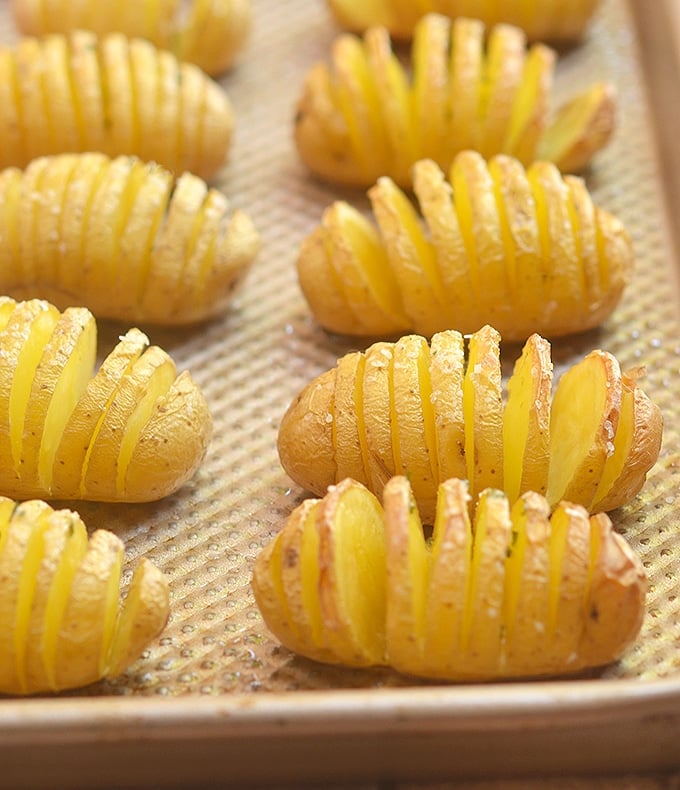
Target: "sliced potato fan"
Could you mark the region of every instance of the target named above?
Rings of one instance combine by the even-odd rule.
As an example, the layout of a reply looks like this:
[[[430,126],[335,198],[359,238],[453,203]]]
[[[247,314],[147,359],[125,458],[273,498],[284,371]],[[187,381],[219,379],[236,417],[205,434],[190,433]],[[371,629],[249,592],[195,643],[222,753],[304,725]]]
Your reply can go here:
[[[109,156],[134,155],[144,160],[153,160],[177,174],[187,171],[205,179],[213,176],[224,163],[230,146],[233,127],[233,115],[230,102],[224,90],[194,65],[182,62],[169,52],[158,49],[148,41],[128,38],[118,32],[99,38],[90,31],[77,30],[67,35],[53,34],[41,38],[25,37],[13,47],[0,47],[0,168],[11,166],[24,167],[36,157],[67,152],[99,151]]]
[[[593,512],[618,508],[638,493],[659,454],[662,435],[662,413],[637,384],[641,368],[623,374],[614,356],[596,349],[563,373],[552,393],[553,369],[548,341],[534,334],[527,341],[503,392],[500,358],[500,335],[488,325],[471,336],[467,350],[462,334],[452,330],[435,334],[429,346],[423,337],[405,335],[395,343],[377,342],[364,353],[354,352],[340,359],[335,367],[308,384],[284,414],[279,430],[278,447],[281,463],[292,479],[304,488],[321,497],[329,486],[351,476],[379,495],[392,475],[408,476],[423,520],[432,525],[438,489],[445,480],[456,477],[468,479],[473,502],[484,488],[503,489],[512,504],[527,490],[546,496],[552,508],[565,498]]]
[[[383,493],[383,507],[363,485],[349,478],[330,488],[322,499],[304,501],[256,560],[252,584],[256,600],[267,626],[284,645],[302,655],[322,662],[354,666],[387,665],[410,675],[451,680],[480,680],[565,674],[614,662],[637,637],[644,614],[646,581],[642,563],[604,514],[589,517],[584,508],[563,501],[550,516],[547,501],[538,493],[526,492],[512,507],[502,491],[485,489],[471,521],[467,483],[454,478],[440,485],[432,540],[426,542],[410,484],[404,476],[389,479]]]
[[[467,151],[457,155],[448,178],[432,160],[419,160],[414,169],[414,190],[421,214],[391,179],[383,177],[368,191],[376,223],[342,200],[327,207],[321,223],[302,243],[297,262],[299,282],[316,320],[330,331],[363,336],[388,336],[409,330],[428,335],[453,327],[467,334],[489,322],[508,340],[524,340],[534,331],[551,337],[582,331],[600,325],[615,309],[631,276],[634,258],[632,242],[621,220],[595,205],[582,180],[574,176],[562,177],[554,165],[538,161],[526,169],[515,159],[501,154],[486,162],[478,153]]]
[[[0,493],[17,498],[43,497],[111,501],[152,501],[172,493],[192,476],[203,457],[211,432],[211,419],[204,396],[186,371],[178,375],[170,357],[138,330],[132,328],[118,343],[94,374],[97,341],[95,319],[86,308],[68,308],[62,313],[44,300],[17,302],[2,296],[0,305],[0,454],[5,461],[0,466]]]
[[[88,153],[39,158],[22,171],[12,168],[0,172],[0,290],[17,299],[41,297],[62,308],[73,304],[84,305],[99,317],[172,325],[204,320],[224,310],[256,257],[260,244],[259,235],[248,215],[240,210],[232,211],[225,196],[188,172],[176,178],[162,166],[126,156],[110,159],[102,154]]]
[[[148,559],[142,558],[133,575],[124,601],[119,601],[124,547],[119,538],[104,530],[96,530],[89,539],[86,528],[78,514],[68,510],[54,510],[43,501],[31,500],[20,503],[0,496],[0,577],[4,580],[0,592],[0,694],[32,694],[81,687],[105,677],[110,678],[122,673],[163,630],[169,615],[169,594],[167,579]]]
[[[498,25],[486,32],[482,21],[460,18],[452,23],[446,16],[427,14],[416,24],[409,72],[392,50],[387,28],[372,25],[361,39],[351,34],[340,35],[333,46],[331,63],[319,62],[309,71],[297,106],[295,140],[301,159],[312,172],[326,180],[357,186],[368,186],[384,175],[402,186],[411,186],[413,163],[429,157],[447,171],[458,152],[473,148],[486,157],[502,153],[513,156],[526,165],[536,160],[551,161],[563,172],[575,172],[585,167],[596,153],[607,144],[615,127],[616,101],[612,84],[598,81],[559,108],[550,107],[556,52],[540,43],[527,48],[525,34],[514,26]]]
[[[371,26],[384,25],[395,37],[406,39],[411,38],[415,26],[424,14],[434,12],[454,18],[465,16],[482,20],[488,25],[507,23],[522,28],[531,40],[573,41],[581,37],[600,0],[541,0],[535,3],[524,0],[466,0],[419,0],[415,3],[408,0],[327,0],[327,4],[337,22],[345,28],[360,32]]]
[[[100,35],[118,31],[128,36],[145,38],[164,49],[171,50],[179,59],[193,63],[209,74],[217,74],[231,67],[247,40],[252,24],[251,0],[194,0],[188,3],[175,0],[118,0],[114,3],[86,2],[79,0],[12,0],[12,12],[19,29],[26,34],[67,33],[76,29],[90,30]]]

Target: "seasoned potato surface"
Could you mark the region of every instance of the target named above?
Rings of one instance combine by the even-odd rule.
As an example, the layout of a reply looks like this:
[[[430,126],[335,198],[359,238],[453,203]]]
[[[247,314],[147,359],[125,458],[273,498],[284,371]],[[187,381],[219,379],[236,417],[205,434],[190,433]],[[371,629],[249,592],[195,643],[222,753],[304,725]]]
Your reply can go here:
[[[387,665],[410,675],[449,680],[486,680],[571,673],[615,661],[636,638],[643,620],[646,584],[642,563],[604,514],[589,517],[584,508],[562,501],[550,516],[546,498],[528,491],[512,507],[504,494],[491,488],[482,492],[471,520],[466,483],[455,478],[440,484],[432,540],[426,542],[411,488],[405,477],[391,477],[383,492],[383,507],[365,487],[349,478],[330,488],[322,500],[307,500],[294,511],[279,534],[257,557],[252,581],[256,600],[268,627],[287,648],[317,661],[353,666]]]

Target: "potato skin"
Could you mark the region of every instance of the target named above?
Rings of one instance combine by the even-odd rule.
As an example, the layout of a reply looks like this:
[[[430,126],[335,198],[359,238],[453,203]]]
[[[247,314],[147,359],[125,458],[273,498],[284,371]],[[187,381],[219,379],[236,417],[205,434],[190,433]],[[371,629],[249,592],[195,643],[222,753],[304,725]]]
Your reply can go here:
[[[129,37],[141,37],[149,40],[158,47],[172,51],[177,58],[194,64],[209,74],[214,75],[230,69],[246,43],[252,26],[252,10],[250,0],[193,0],[187,10],[179,0],[163,0],[159,3],[151,0],[118,0],[114,3],[103,5],[95,0],[83,3],[76,0],[12,0],[12,10],[16,24],[23,34],[42,35],[49,33],[68,33],[76,29],[86,29],[102,35],[117,31]]]
[[[120,539],[106,530],[96,530],[89,539],[87,530],[77,513],[69,510],[54,510],[42,500],[31,500],[20,503],[0,496],[0,572],[4,581],[0,593],[0,693],[19,695],[38,694],[82,687],[105,677],[113,677],[124,672],[162,631],[169,617],[169,593],[167,579],[160,570],[144,557],[137,566],[125,600],[110,592],[120,587],[124,547]]]
[[[299,283],[317,321],[331,332],[384,338],[408,330],[428,336],[452,327],[468,335],[489,322],[508,340],[522,341],[535,332],[551,338],[598,327],[615,309],[632,275],[634,256],[632,241],[620,220],[594,204],[580,179],[572,176],[562,177],[553,165],[540,161],[525,169],[516,159],[502,155],[487,161],[471,150],[457,155],[448,179],[432,160],[419,160],[414,169],[414,187],[422,217],[418,216],[391,178],[380,178],[368,193],[377,223],[375,231],[382,256],[368,255],[361,243],[353,244],[353,231],[359,221],[359,211],[345,205],[342,212],[326,210],[321,224],[301,246],[297,263]],[[360,297],[345,284],[350,278],[367,283]],[[380,281],[395,281],[395,287],[388,292]],[[541,239],[550,239],[547,249]]]
[[[109,158],[97,153],[55,155],[36,159],[23,172],[12,167],[0,173],[0,202],[5,206],[0,218],[0,236],[4,241],[0,254],[0,291],[17,299],[44,298],[62,309],[73,304],[87,306],[97,317],[167,325],[179,325],[203,321],[224,311],[250,268],[260,248],[260,237],[250,217],[240,209],[232,212],[226,198],[195,175],[184,173],[178,179],[162,166],[132,157]],[[21,221],[23,216],[35,218],[33,223]]]
[[[409,73],[392,50],[388,31],[382,26],[369,27],[361,39],[347,32],[334,41],[330,63],[320,62],[309,71],[296,109],[295,138],[298,154],[312,173],[328,181],[366,188],[384,174],[406,189],[412,185],[411,171],[415,162],[429,157],[447,171],[457,153],[471,148],[486,157],[502,153],[515,157],[526,166],[536,160],[552,161],[562,172],[580,172],[608,142],[616,126],[616,90],[611,83],[598,81],[553,111],[550,102],[556,53],[542,43],[527,48],[524,32],[510,25],[497,25],[486,30],[477,18],[458,18],[453,22],[439,14],[426,14],[416,24]]]
[[[473,515],[468,517],[467,483],[454,478],[442,484],[432,541],[425,542],[409,481],[398,475],[386,482],[382,510],[366,487],[348,478],[329,488],[323,499],[307,501],[297,508],[275,538],[256,559],[252,583],[255,596],[268,628],[290,649],[316,661],[352,666],[386,665],[409,675],[451,681],[488,680],[570,674],[616,661],[639,634],[644,614],[647,583],[642,563],[604,514],[589,517],[584,509],[563,501],[551,517],[546,499],[532,491],[524,494],[512,509],[502,492],[486,488]],[[305,564],[299,551],[282,563],[280,555],[311,511],[318,543],[309,545]],[[313,609],[318,619],[314,633],[306,624]],[[305,608],[295,606],[306,588]]]
[[[40,39],[25,37],[13,47],[0,47],[0,100],[0,168],[27,166],[32,159],[56,153],[98,151],[112,157],[124,154],[155,161],[178,175],[187,170],[202,178],[210,178],[223,166],[230,146],[233,127],[233,113],[229,99],[220,86],[191,64],[179,62],[171,53],[160,50],[143,39],[129,39],[116,32],[99,39],[91,32],[79,30],[66,36],[55,34]]]
[[[4,350],[4,364],[0,366],[0,429],[6,461],[0,468],[0,494],[20,498],[50,498],[133,502],[157,500],[178,490],[194,473],[205,454],[212,430],[212,421],[206,399],[186,370],[178,376],[173,360],[158,346],[149,346],[148,338],[137,329],[125,334],[95,374],[92,370],[96,345],[96,323],[85,308],[69,308],[61,314],[52,306],[38,299],[17,303],[3,296],[2,307],[8,314],[7,323],[0,331],[0,349]],[[10,397],[13,387],[27,387],[46,401],[40,408],[19,410]],[[58,336],[60,328],[87,341],[87,354],[77,344],[51,343],[51,335]],[[89,322],[74,321],[71,317],[74,312],[89,314]],[[49,316],[51,323],[38,334],[38,330]],[[29,348],[34,364],[26,363]]]
[[[392,35],[403,40],[412,37],[414,27],[423,14],[434,12],[455,18],[465,16],[482,20],[487,26],[505,23],[521,27],[532,41],[574,41],[582,36],[588,23],[599,4],[599,0],[572,0],[566,4],[560,0],[541,0],[541,9],[520,0],[491,0],[481,4],[476,0],[422,0],[417,4],[400,2],[396,0],[327,0],[327,4],[337,23],[350,30],[361,32],[372,25],[385,25]]]
[[[492,328],[484,327],[470,339],[487,349],[472,366],[463,361],[463,337],[451,330],[434,335],[430,347],[420,338],[406,335],[394,343],[376,342],[362,354],[365,363],[359,365],[354,351],[347,369],[353,371],[357,419],[346,429],[346,396],[341,399],[343,411],[336,414],[335,390],[341,363],[308,384],[283,415],[277,436],[281,465],[297,484],[319,497],[361,463],[363,480],[378,497],[388,479],[397,473],[413,477],[420,514],[426,523],[432,524],[437,489],[454,468],[469,476],[473,500],[494,480],[501,489],[505,469],[513,468],[511,490],[513,499],[535,484],[554,506],[565,497],[589,510],[622,506],[638,492],[659,455],[663,425],[661,411],[636,382],[637,375],[623,375],[615,358],[602,350],[593,351],[565,372],[551,397],[552,363],[545,339],[532,335],[525,345],[526,365],[518,366],[506,385],[510,393],[509,420],[503,400],[499,348],[487,339],[496,337]],[[394,360],[407,358],[406,349],[415,344],[423,353],[413,385],[395,375]],[[628,388],[632,402],[624,420],[621,416],[623,390]],[[411,401],[407,414],[400,414],[394,405]],[[352,386],[345,375],[341,380],[344,391]],[[423,459],[429,459],[428,474],[423,474]],[[440,365],[445,364],[450,373],[442,377]]]

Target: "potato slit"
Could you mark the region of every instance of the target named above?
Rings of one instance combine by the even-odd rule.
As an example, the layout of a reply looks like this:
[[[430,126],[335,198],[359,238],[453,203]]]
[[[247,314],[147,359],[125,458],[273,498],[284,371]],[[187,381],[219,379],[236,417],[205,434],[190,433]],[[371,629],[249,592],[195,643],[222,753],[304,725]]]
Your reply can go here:
[[[370,481],[370,466],[368,460],[368,450],[366,436],[366,427],[364,415],[363,385],[365,373],[365,355],[361,353],[357,366],[354,393],[354,399],[356,412],[357,426],[357,430],[364,473],[366,481]]]
[[[204,230],[209,223],[209,218],[211,213],[221,214],[219,205],[221,194],[208,189],[200,207],[195,216],[191,229],[182,271],[180,275],[180,282],[193,283],[193,290],[188,294],[178,288],[173,307],[175,311],[180,310],[184,300],[189,299],[194,306],[203,292],[206,281],[214,261],[216,234],[205,234]],[[220,236],[225,233],[225,226],[223,221]]]

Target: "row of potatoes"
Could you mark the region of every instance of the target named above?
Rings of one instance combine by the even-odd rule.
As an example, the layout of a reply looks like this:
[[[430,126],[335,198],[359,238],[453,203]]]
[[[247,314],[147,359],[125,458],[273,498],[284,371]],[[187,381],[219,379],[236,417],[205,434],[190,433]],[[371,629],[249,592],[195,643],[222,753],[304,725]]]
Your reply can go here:
[[[94,377],[79,331],[90,319],[73,311],[74,300],[102,318],[168,324],[194,323],[223,312],[258,253],[260,242],[254,222],[208,185],[228,157],[235,116],[225,91],[209,77],[232,66],[247,41],[252,12],[248,0],[152,3],[116,2],[104,8],[74,0],[15,1],[12,8],[20,31],[31,35],[0,51],[0,239],[0,292],[29,302],[6,301],[0,343],[14,344],[5,369],[10,462],[2,474],[5,495],[53,496],[63,436],[85,435],[88,449],[68,474],[74,497],[127,501],[158,498],[178,489],[196,469],[210,440],[210,413],[189,374],[178,376],[164,353],[139,337],[125,339]],[[593,204],[582,180],[562,173],[583,167],[608,141],[616,124],[613,86],[599,82],[554,113],[549,104],[556,53],[542,43],[527,47],[526,33],[496,15],[513,3],[487,3],[491,28],[465,17],[470,3],[420,3],[422,13],[406,25],[413,4],[388,0],[331,2],[336,21],[366,35],[342,34],[334,45],[331,62],[311,68],[297,107],[294,138],[302,161],[320,178],[371,189],[376,224],[341,202],[329,207],[320,226],[301,246],[298,264],[301,287],[318,322],[332,331],[370,335],[414,331],[427,335],[452,327],[468,333],[489,322],[515,340],[539,330],[549,336],[583,330],[603,321],[616,306],[632,270],[632,245],[620,221]],[[95,553],[59,552],[55,517],[42,509],[32,532],[23,505],[12,505],[0,530],[0,567],[38,569],[33,579],[10,585],[2,623],[12,635],[0,655],[0,692],[30,693],[74,687],[122,671],[162,629],[169,615],[167,584],[161,574],[139,573],[120,616],[112,590],[120,572],[121,545],[100,540]],[[284,586],[274,577],[275,605],[261,606],[270,629],[279,636],[287,606]],[[38,415],[19,406],[15,391],[27,394],[46,384],[51,395]],[[389,34],[413,38],[412,78],[393,52]],[[582,30],[595,4],[583,1],[571,9],[582,18],[555,28],[558,39]],[[643,575],[632,559],[630,605],[642,609]],[[37,434],[36,459],[26,468],[23,438]],[[85,431],[81,417],[93,408],[105,416]],[[406,193],[413,187],[424,214],[424,226]],[[65,675],[58,665],[63,639],[71,668]],[[624,640],[613,638],[615,657],[634,636],[628,629]],[[305,641],[282,640],[305,655]],[[483,298],[490,283],[508,284]],[[74,395],[64,403],[65,380]]]

